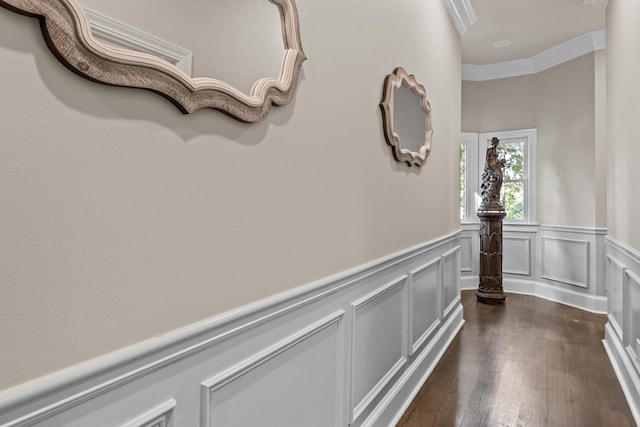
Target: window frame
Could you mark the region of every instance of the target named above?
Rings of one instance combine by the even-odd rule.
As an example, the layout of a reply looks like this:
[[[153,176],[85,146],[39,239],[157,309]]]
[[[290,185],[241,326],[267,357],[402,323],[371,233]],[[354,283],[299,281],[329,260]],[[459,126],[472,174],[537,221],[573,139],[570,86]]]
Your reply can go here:
[[[479,187],[477,182],[479,175],[477,157],[478,159],[478,143],[479,133],[470,133],[462,132],[461,145],[465,146],[465,162],[466,167],[465,180],[465,217],[460,219],[461,223],[470,223],[479,222],[476,213],[477,209],[477,205],[474,193],[478,192]]]
[[[469,223],[478,222],[477,211],[480,201],[480,195],[481,174],[484,167],[486,148],[494,136],[501,140],[520,139],[524,141],[524,152],[525,172],[523,177],[524,189],[524,200],[523,219],[516,220],[512,219],[505,219],[504,223],[515,224],[531,224],[537,221],[536,177],[537,129],[521,129],[523,130],[500,131],[476,133],[462,132],[461,145],[465,145],[466,149],[466,204],[466,218],[460,218],[461,223]]]

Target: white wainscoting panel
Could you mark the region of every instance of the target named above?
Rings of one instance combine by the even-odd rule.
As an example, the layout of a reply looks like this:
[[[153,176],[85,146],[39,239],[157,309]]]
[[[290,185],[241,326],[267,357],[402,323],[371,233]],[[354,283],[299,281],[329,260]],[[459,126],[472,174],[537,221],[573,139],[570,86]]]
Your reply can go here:
[[[606,275],[607,279],[608,298],[608,314],[610,323],[620,340],[623,340],[622,330],[622,326],[624,322],[624,303],[623,299],[624,293],[624,271],[625,267],[615,258],[611,255],[607,255]]]
[[[461,261],[461,289],[475,289],[478,287],[479,277],[478,279],[479,269],[479,224],[475,223],[464,223],[462,226],[462,230],[460,240],[461,250],[461,254],[468,250],[471,257],[470,264],[465,266],[466,262]],[[461,256],[463,259],[464,255]]]
[[[357,419],[405,364],[408,358],[405,339],[407,306],[405,297],[407,276],[403,276],[351,304],[352,316],[352,350],[351,354],[352,378],[352,391],[351,395],[352,413],[351,423]]]
[[[0,427],[226,427],[254,425],[262,427],[313,426],[324,427],[379,427],[393,425],[400,417],[464,323],[459,291],[460,252],[459,231],[437,239],[284,293],[165,334],[4,391],[0,391]],[[447,316],[442,315],[445,294],[449,305]]]
[[[411,339],[410,343],[409,354],[412,355],[423,345],[440,324],[442,309],[441,305],[442,301],[442,296],[440,295],[442,275],[441,267],[443,258],[439,257],[411,272],[409,277],[411,277],[409,290],[411,303],[410,307],[409,322],[410,331],[409,336]]]
[[[442,306],[444,309],[442,317],[448,317],[450,313],[454,310],[456,306],[460,304],[460,273],[461,267],[460,262],[460,246],[457,246],[442,255],[443,273],[443,277],[442,281],[443,285],[443,302]]]
[[[605,334],[604,345],[619,380],[636,423],[640,426],[640,267],[640,252],[612,238],[606,238],[606,246],[605,250],[607,259],[606,268],[607,287],[609,296],[609,305],[608,322],[605,328]]]
[[[336,375],[340,358],[338,351],[338,326],[345,312],[341,310],[314,324],[202,383],[201,390],[201,427],[238,427],[260,425],[296,427],[303,419],[305,425],[312,427],[340,426],[340,403],[343,398],[339,381]]]
[[[628,325],[628,333],[625,338],[624,343],[629,345],[630,350],[632,351],[636,360],[637,360],[636,347],[636,343],[640,338],[640,277],[630,270],[625,270],[627,281],[628,290],[627,292],[628,298],[625,298],[626,311],[628,314],[624,325]]]
[[[473,263],[474,259],[473,252],[474,246],[473,241],[474,243],[473,237],[469,235],[464,235],[460,237],[461,253],[461,272],[474,272]]]
[[[605,276],[605,242],[606,229],[568,226],[505,223],[503,229],[503,283],[505,291],[533,295],[597,313],[607,313],[606,287],[609,282]],[[461,246],[470,246],[476,248],[472,250],[472,272],[467,268],[461,268],[461,279],[462,289],[478,289],[478,266],[479,224],[465,223],[462,227]]]
[[[588,288],[589,264],[589,241],[563,238],[542,237],[542,277],[546,279],[584,288]]]
[[[531,274],[531,264],[530,260],[531,254],[531,237],[521,237],[503,236],[503,273],[530,276]]]

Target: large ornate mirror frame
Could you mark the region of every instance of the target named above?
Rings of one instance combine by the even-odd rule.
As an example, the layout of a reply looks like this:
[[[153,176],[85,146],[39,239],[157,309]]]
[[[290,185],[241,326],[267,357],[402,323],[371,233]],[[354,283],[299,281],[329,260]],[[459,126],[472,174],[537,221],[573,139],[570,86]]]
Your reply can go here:
[[[431,107],[426,95],[425,87],[418,83],[414,75],[409,75],[403,67],[397,67],[392,74],[387,75],[384,81],[383,94],[381,103],[379,104],[382,111],[384,134],[387,142],[392,148],[395,159],[399,162],[407,162],[409,166],[414,165],[420,166],[424,165],[430,152],[432,134]],[[395,91],[402,85],[408,88],[419,97],[421,106],[425,114],[425,125],[426,131],[424,137],[424,142],[417,152],[410,149],[403,147],[401,138],[394,127],[394,103]]]
[[[220,80],[202,77],[192,78],[177,67],[156,56],[108,46],[97,41],[93,36],[84,10],[77,0],[0,0],[0,5],[19,13],[38,18],[47,44],[56,57],[74,72],[91,80],[110,85],[149,89],[172,101],[184,114],[203,108],[217,109],[232,117],[245,122],[256,122],[267,116],[272,104],[285,105],[291,101],[295,94],[301,64],[306,58],[301,45],[295,0],[268,0],[278,6],[280,13],[285,52],[280,79],[262,78],[255,82],[249,95]]]

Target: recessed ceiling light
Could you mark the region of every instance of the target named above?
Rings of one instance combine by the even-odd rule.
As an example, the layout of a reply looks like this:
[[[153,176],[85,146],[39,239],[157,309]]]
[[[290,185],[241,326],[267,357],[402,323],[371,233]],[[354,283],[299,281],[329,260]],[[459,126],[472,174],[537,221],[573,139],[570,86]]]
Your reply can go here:
[[[502,40],[494,43],[493,46],[497,48],[502,48],[510,45],[512,41],[508,40]]]

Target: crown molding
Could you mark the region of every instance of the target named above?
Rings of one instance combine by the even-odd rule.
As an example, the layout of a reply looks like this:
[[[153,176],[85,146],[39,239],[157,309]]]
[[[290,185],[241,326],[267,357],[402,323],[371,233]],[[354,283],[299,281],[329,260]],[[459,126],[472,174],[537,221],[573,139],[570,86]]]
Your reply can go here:
[[[532,57],[528,58],[483,65],[469,64],[462,64],[462,80],[469,81],[484,81],[533,74],[546,70],[586,54],[606,48],[606,34],[604,29],[583,34],[551,48]]]
[[[443,0],[449,14],[458,32],[462,36],[471,25],[477,21],[477,16],[470,0]]]

